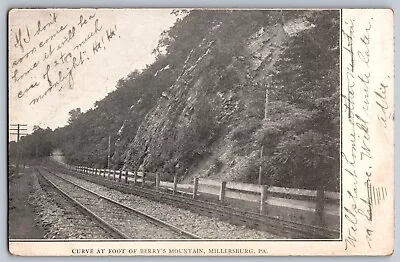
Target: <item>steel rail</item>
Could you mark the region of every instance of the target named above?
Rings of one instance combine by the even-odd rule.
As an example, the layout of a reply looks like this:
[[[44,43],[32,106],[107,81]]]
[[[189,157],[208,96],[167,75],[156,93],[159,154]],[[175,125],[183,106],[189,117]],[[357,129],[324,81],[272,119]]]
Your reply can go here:
[[[237,208],[227,206],[201,200],[191,198],[186,196],[174,195],[164,192],[137,186],[128,185],[110,180],[100,178],[93,176],[84,176],[78,173],[72,172],[76,175],[85,180],[97,183],[118,190],[124,190],[124,192],[136,194],[153,200],[162,202],[184,208],[211,217],[217,216],[221,219],[237,224],[245,225],[252,228],[257,228],[280,236],[301,239],[334,239],[339,238],[340,234],[338,231],[332,230],[326,228],[289,221],[262,214],[258,214],[250,211],[244,211]]]
[[[37,171],[43,179],[44,179],[64,197],[80,210],[83,214],[85,214],[91,218],[102,228],[113,236],[114,238],[119,239],[129,239],[129,236],[119,230],[108,223],[100,217],[84,206],[55,184],[47,178],[38,170]]]
[[[97,193],[89,189],[75,183],[54,173],[52,173],[53,175],[58,177],[58,178],[71,184],[74,186],[79,188],[96,196],[127,210],[130,212],[135,214],[135,215],[143,218],[149,222],[158,226],[160,226],[168,229],[174,232],[187,239],[200,239],[200,237],[196,235],[179,228],[172,225],[166,222],[152,216],[142,212],[138,210],[125,205],[106,196]]]

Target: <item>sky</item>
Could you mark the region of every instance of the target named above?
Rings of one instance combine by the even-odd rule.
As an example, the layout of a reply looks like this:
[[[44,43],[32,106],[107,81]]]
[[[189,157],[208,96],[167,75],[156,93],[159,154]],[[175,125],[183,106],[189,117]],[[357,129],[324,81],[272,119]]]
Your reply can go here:
[[[150,10],[142,9],[75,9],[71,10],[53,9],[43,10],[12,10],[9,19],[9,112],[10,124],[27,124],[30,132],[35,124],[43,128],[49,127],[53,129],[66,125],[69,111],[76,108],[81,108],[83,112],[94,107],[95,102],[102,99],[111,91],[115,90],[116,82],[136,69],[140,70],[154,61],[155,57],[152,51],[156,46],[163,30],[168,30],[176,20],[176,16],[170,14],[172,9],[154,9]]]

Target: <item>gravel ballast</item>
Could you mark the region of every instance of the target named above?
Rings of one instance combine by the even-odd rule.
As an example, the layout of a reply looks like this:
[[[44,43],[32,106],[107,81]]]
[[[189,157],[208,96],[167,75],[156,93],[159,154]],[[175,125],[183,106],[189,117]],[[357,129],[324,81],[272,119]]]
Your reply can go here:
[[[177,233],[169,228],[156,225],[133,212],[113,202],[107,200],[95,194],[89,192],[54,175],[46,174],[45,177],[54,183],[71,197],[87,208],[92,212],[99,217],[106,223],[121,232],[118,237],[120,238],[137,239],[181,239],[182,237]]]
[[[33,182],[33,187],[34,191],[29,200],[34,207],[37,215],[35,222],[42,226],[46,232],[44,238],[45,239],[106,239],[110,238],[110,234],[109,234],[101,228],[93,221],[88,217],[82,213],[56,191],[49,186],[39,183],[39,177],[34,173]]]
[[[241,226],[234,225],[218,219],[200,215],[184,209],[169,205],[157,202],[138,196],[132,194],[128,194],[93,183],[70,175],[62,174],[58,174],[65,178],[70,180],[95,192],[106,196],[121,203],[164,221],[198,236],[207,239],[265,239],[282,238],[270,233]]]

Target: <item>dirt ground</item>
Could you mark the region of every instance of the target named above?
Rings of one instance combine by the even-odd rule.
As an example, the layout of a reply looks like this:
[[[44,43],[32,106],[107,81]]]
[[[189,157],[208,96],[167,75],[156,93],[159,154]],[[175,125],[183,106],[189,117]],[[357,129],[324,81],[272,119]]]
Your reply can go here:
[[[8,212],[8,229],[9,239],[43,239],[45,232],[39,225],[35,223],[35,219],[36,215],[33,206],[29,202],[29,197],[33,192],[32,184],[34,173],[34,168],[28,167],[24,170],[22,167],[19,175],[13,175],[9,176],[9,197],[8,201],[9,205]]]

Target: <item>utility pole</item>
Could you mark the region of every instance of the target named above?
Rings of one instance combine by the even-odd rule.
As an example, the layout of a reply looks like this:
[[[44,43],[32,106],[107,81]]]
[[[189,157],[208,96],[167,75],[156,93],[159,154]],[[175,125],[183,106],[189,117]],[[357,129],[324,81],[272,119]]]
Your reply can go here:
[[[109,135],[108,146],[108,172],[110,175],[110,163],[111,147],[111,135]]]
[[[259,167],[258,184],[261,185],[262,185],[262,174],[263,170],[262,169],[262,165],[261,161],[262,161],[264,147],[262,143],[260,150],[260,163]],[[268,105],[269,91],[267,86],[265,93],[265,99],[264,116],[264,121],[267,120],[268,109]]]
[[[20,147],[19,143],[20,139],[21,138],[26,135],[26,133],[22,133],[23,131],[27,131],[27,125],[25,124],[10,124],[10,126],[11,126],[9,130],[12,131],[18,131],[15,133],[16,132],[12,132],[9,134],[16,135],[17,135],[16,152],[16,175],[20,174],[19,173],[19,169],[20,155]]]

